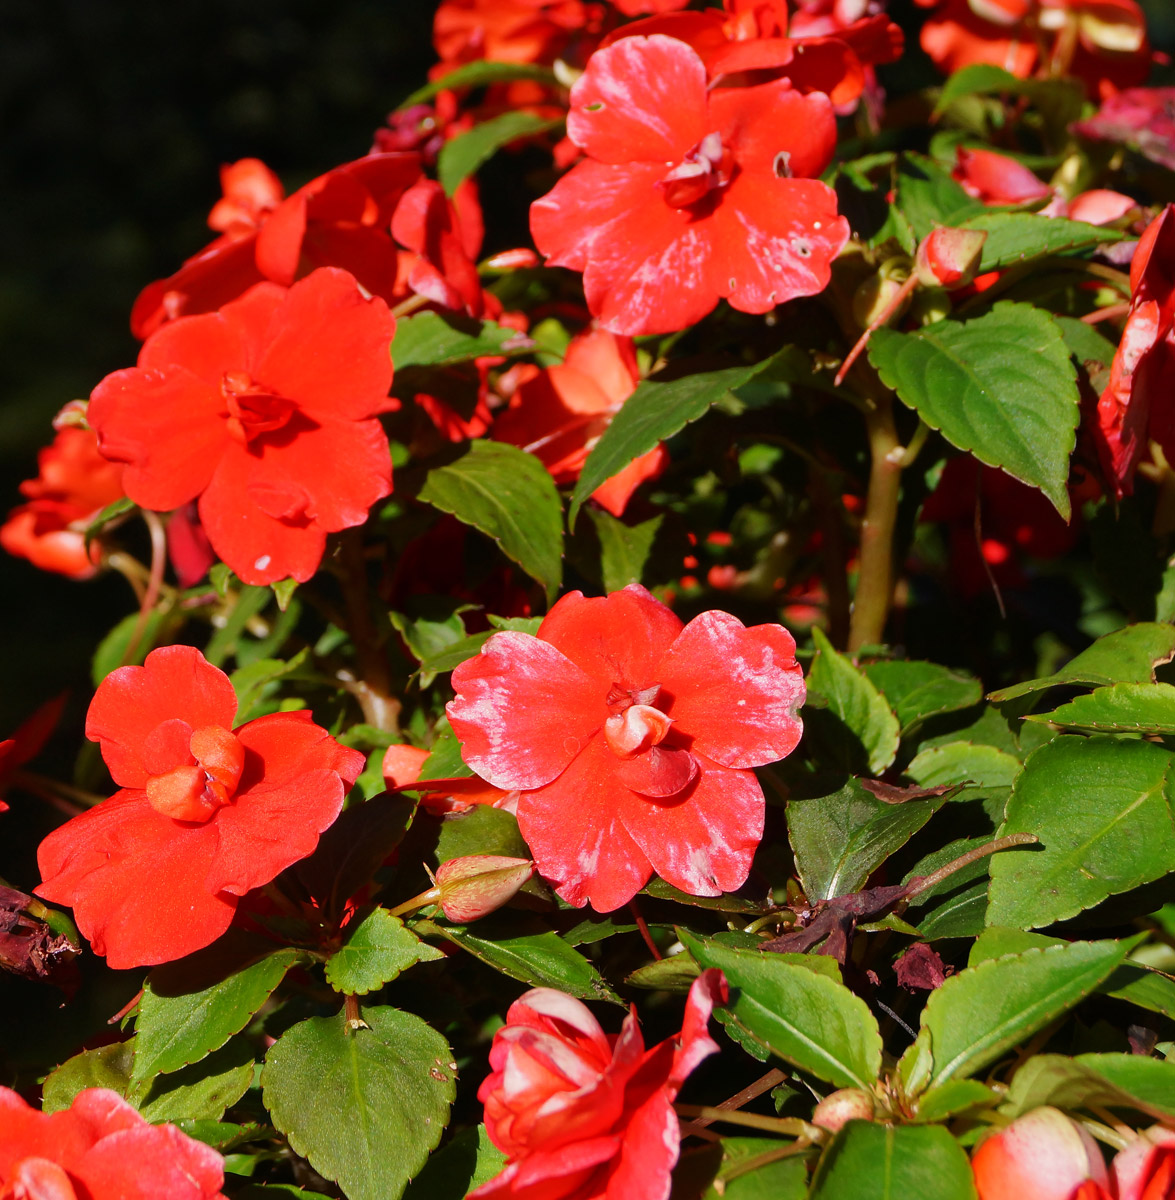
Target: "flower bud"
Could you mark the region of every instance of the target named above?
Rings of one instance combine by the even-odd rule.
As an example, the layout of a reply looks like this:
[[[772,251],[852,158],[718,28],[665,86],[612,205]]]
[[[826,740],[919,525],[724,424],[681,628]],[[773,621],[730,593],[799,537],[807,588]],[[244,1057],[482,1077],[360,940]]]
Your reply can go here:
[[[813,1114],[812,1123],[833,1133],[837,1132],[851,1120],[859,1120],[872,1121],[875,1116],[875,1107],[873,1097],[868,1093],[859,1089],[847,1088],[831,1093],[818,1103]]]
[[[885,314],[887,309],[897,301],[903,286],[903,279],[876,274],[865,280],[857,289],[854,295],[852,305],[854,319],[862,328],[867,329]],[[900,315],[908,301],[901,304],[895,315]]]
[[[532,250],[525,248],[517,248],[500,252],[487,259],[482,265],[489,270],[504,271],[537,267],[541,261],[538,255]]]
[[[471,855],[448,860],[440,865],[435,876],[436,890],[439,894],[437,901],[446,917],[451,921],[464,924],[488,915],[508,902],[534,873],[535,865],[532,861],[496,855]]]
[[[972,1167],[979,1200],[1020,1200],[1029,1196],[1034,1200],[1069,1200],[1080,1186],[1088,1181],[1109,1196],[1109,1178],[1101,1153],[1095,1141],[1083,1127],[1055,1108],[1042,1106],[1029,1112],[983,1142],[972,1158]]]
[[[920,282],[927,287],[943,287],[951,289],[967,285],[972,282],[979,268],[987,235],[985,231],[956,229],[941,227],[932,231],[920,244],[917,251],[915,268]]]

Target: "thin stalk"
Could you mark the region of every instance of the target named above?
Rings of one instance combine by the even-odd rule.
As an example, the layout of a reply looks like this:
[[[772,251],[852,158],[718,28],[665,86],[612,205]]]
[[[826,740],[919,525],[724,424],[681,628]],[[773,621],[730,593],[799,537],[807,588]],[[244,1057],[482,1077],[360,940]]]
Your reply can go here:
[[[653,940],[647,923],[635,898],[629,902],[629,908],[642,938],[655,961],[661,961],[663,956]]]
[[[151,615],[159,598],[166,562],[166,530],[160,517],[154,511],[143,509],[142,514],[150,535],[152,554],[150,572],[144,592],[141,599],[138,617],[120,663],[121,666],[133,661],[146,630]]]
[[[906,895],[907,900],[933,888],[959,870],[982,858],[995,853],[1018,846],[1036,844],[1039,840],[1035,834],[1021,832],[1007,835],[976,848],[960,856],[912,884]]]
[[[385,641],[380,636],[373,621],[361,532],[347,529],[341,536],[339,562],[346,613],[346,628],[352,638],[360,677],[354,690],[368,724],[385,731],[398,733],[401,704],[392,694],[389,663],[385,652]]]
[[[737,1111],[729,1111],[715,1106],[699,1106],[676,1103],[674,1108],[678,1115],[692,1121],[700,1119],[736,1125],[791,1137],[805,1138],[811,1142],[818,1142],[826,1138],[826,1131],[798,1118],[775,1118]]]
[[[759,1096],[784,1082],[787,1077],[783,1072],[773,1068],[759,1079],[715,1107],[715,1111],[729,1112],[738,1110]],[[720,1118],[709,1117],[693,1120],[692,1125],[698,1128],[704,1128]]]
[[[805,1138],[801,1138],[790,1144],[785,1144],[751,1157],[726,1169],[722,1177],[725,1183],[733,1179],[756,1170],[773,1162],[804,1153],[812,1148],[812,1142]]]
[[[1080,318],[1083,323],[1096,324],[1102,321],[1128,316],[1132,305],[1128,302],[1121,302],[1104,307],[1087,314]]]
[[[76,816],[100,803],[105,798],[35,772],[17,770],[11,778],[12,786],[21,789],[46,801],[69,817]]]

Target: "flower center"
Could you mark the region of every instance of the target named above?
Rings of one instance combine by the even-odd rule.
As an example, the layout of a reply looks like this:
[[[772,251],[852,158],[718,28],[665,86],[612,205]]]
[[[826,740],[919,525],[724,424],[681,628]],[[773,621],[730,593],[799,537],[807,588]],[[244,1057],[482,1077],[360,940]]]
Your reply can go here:
[[[227,424],[230,437],[245,445],[261,434],[283,427],[294,414],[295,406],[291,401],[273,394],[254,382],[246,372],[230,371],[223,375],[221,389],[227,407]]]
[[[661,691],[659,683],[631,690],[614,683],[606,700],[614,712],[604,722],[604,739],[618,761],[615,774],[623,784],[635,792],[654,798],[667,798],[677,795],[696,778],[699,768],[692,754],[685,748],[662,744],[671,731],[674,720],[654,705]]]
[[[724,187],[730,182],[733,170],[733,155],[723,144],[719,132],[713,132],[706,135],[699,143],[686,153],[681,162],[670,170],[658,183],[666,203],[673,208],[686,208],[702,199],[713,190]]]
[[[234,797],[244,764],[244,748],[233,732],[214,725],[192,731],[188,740],[187,761],[149,777],[146,786],[147,800],[155,810],[176,820],[205,823]],[[178,731],[168,731],[168,739]],[[182,722],[165,722],[169,726]]]

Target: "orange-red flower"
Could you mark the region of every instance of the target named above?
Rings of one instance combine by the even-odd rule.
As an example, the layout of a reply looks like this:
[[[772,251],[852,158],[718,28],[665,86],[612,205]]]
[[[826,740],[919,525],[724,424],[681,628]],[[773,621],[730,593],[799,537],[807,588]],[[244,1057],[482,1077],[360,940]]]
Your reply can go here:
[[[828,282],[831,261],[848,240],[848,223],[837,214],[835,194],[815,177],[830,161],[837,136],[831,102],[822,94],[801,95],[785,80],[745,87],[708,89],[706,68],[696,51],[678,39],[658,35],[624,38],[595,54],[572,90],[568,134],[587,156],[531,207],[531,233],[550,264],[582,271],[587,304],[606,329],[628,335],[677,331],[701,320],[724,297],[740,311],[764,313],[791,298],[819,293]]]
[[[1109,1177],[1097,1143],[1083,1127],[1055,1108],[1043,1107],[1032,1110],[983,1142],[972,1158],[972,1168],[979,1200],[1096,1200],[1109,1200]]]
[[[104,507],[123,497],[122,467],[101,456],[93,431],[67,425],[58,430],[51,445],[40,451],[38,458],[38,478],[21,483],[20,490],[30,501],[13,509],[0,530],[0,544],[9,553],[27,559],[37,567],[78,579],[93,577],[98,568],[100,549],[97,543],[85,548],[84,528]]]
[[[1111,1164],[1115,1200],[1175,1200],[1175,1132],[1157,1125],[1143,1132],[1116,1155]]]
[[[78,927],[113,968],[168,962],[206,946],[228,929],[240,898],[309,854],[340,811],[345,793],[366,764],[361,752],[341,746],[304,711],[271,714],[232,729],[238,701],[229,678],[190,646],[173,646],[152,651],[144,665],[118,668],[100,684],[87,715],[86,736],[98,742],[119,793],[49,834],[37,852],[43,881],[36,891],[43,898],[73,907]]]
[[[222,1200],[223,1160],[217,1152],[171,1125],[152,1125],[115,1092],[101,1087],[80,1090],[67,1110],[45,1114],[30,1107],[16,1092],[0,1086],[0,1196],[14,1200]]]
[[[216,553],[248,584],[265,584],[291,576],[301,581],[311,578],[321,561],[327,533],[363,523],[371,504],[392,491],[389,447],[377,416],[398,406],[388,395],[393,373],[388,350],[396,324],[382,298],[364,296],[354,278],[344,271],[325,267],[287,289],[271,283],[260,284],[216,313],[189,317],[164,325],[143,344],[137,367],[114,372],[95,388],[88,413],[104,456],[127,465],[122,482],[129,497],[146,508],[167,512],[198,498],[200,521]]]
[[[544,370],[527,363],[515,369],[515,389],[509,405],[493,422],[492,438],[518,445],[538,456],[558,484],[577,480],[591,449],[641,379],[632,340],[597,328],[578,335],[570,342],[563,362]],[[622,471],[596,489],[591,498],[614,515],[620,517],[637,486],[659,474],[668,463],[668,454],[662,445],[630,462]]]
[[[488,1136],[509,1157],[504,1171],[471,1194],[478,1200],[637,1200],[667,1200],[681,1136],[672,1103],[684,1081],[701,1060],[719,1049],[706,1031],[713,1006],[726,1002],[726,985],[721,972],[710,968],[691,985],[681,1033],[646,1050],[634,1012],[629,1012],[618,1035],[606,1035],[590,1011],[579,1001],[553,989],[538,988],[524,994],[508,1011],[506,1024],[495,1034],[489,1057],[492,1072],[479,1088]]]
[[[501,631],[452,673],[456,697],[446,710],[466,762],[495,788],[520,792],[515,814],[540,871],[569,903],[609,912],[630,900],[654,872],[690,894],[714,896],[744,884],[763,829],[764,795],[751,768],[783,758],[799,743],[804,686],[792,636],[778,624],[746,628],[733,615],[706,611],[686,625],[640,586],[634,584],[605,598],[589,599],[574,591],[557,601],[535,635]]]
[[[7,811],[8,806],[2,798],[19,768],[34,758],[41,750],[56,726],[64,706],[66,695],[62,694],[38,707],[35,712],[16,729],[11,738],[0,741],[0,812]]]

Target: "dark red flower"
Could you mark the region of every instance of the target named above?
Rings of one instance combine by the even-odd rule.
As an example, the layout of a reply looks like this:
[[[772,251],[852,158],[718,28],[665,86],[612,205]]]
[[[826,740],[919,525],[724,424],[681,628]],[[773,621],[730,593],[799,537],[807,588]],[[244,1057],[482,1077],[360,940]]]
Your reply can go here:
[[[705,970],[690,988],[681,1033],[646,1050],[634,1010],[625,1018],[619,1035],[607,1035],[583,1003],[554,989],[538,988],[526,993],[509,1008],[506,1024],[495,1033],[490,1055],[491,1073],[479,1088],[488,1136],[509,1158],[503,1172],[470,1194],[479,1200],[666,1200],[670,1193],[671,1171],[679,1156],[680,1133],[673,1102],[685,1079],[703,1059],[719,1049],[706,1032],[713,1005],[727,1002],[727,987],[720,971]]]
[[[711,610],[686,625],[638,584],[591,600],[574,591],[557,601],[535,635],[500,631],[452,674],[456,696],[447,709],[465,761],[485,780],[506,791],[518,790],[517,820],[541,872],[569,903],[608,912],[629,901],[654,872],[691,895],[717,895],[745,883],[763,828],[764,798],[752,769],[788,755],[799,741],[804,686],[791,635],[778,624],[746,628],[732,615]]]
[[[1118,497],[1132,493],[1134,471],[1150,440],[1157,441],[1170,461],[1175,461],[1175,405],[1172,401],[1170,382],[1175,365],[1175,205],[1169,205],[1146,229],[1134,255],[1131,268],[1132,304],[1111,370],[1110,379],[1098,402],[1095,435],[1104,472]]]
[[[30,501],[13,509],[0,530],[0,544],[8,553],[27,559],[37,567],[78,579],[90,578],[97,572],[101,546],[93,542],[87,551],[84,530],[100,511],[123,496],[122,467],[108,461],[98,451],[97,439],[91,430],[67,425],[59,429],[52,443],[38,454],[39,477],[22,483],[19,489]]]
[[[222,169],[223,199],[214,206],[208,223],[225,232],[168,278],[151,283],[137,298],[130,317],[134,336],[144,339],[165,323],[181,316],[216,311],[264,279],[288,286],[318,267],[333,266],[349,271],[367,291],[393,303],[405,293],[398,285],[399,253],[389,234],[390,219],[401,196],[420,176],[420,160],[417,154],[371,154],[320,176],[283,201],[280,182],[258,159],[247,159]]]
[[[143,345],[137,367],[114,372],[95,388],[88,413],[104,455],[127,466],[123,481],[128,495],[143,507],[167,512],[198,498],[200,522],[217,554],[248,584],[265,584],[291,576],[302,582],[312,577],[321,559],[327,533],[363,523],[371,504],[391,492],[391,467],[387,440],[376,416],[398,406],[388,395],[393,371],[388,351],[396,324],[383,300],[364,296],[352,275],[326,267],[288,288],[262,283],[217,313],[180,319],[161,328]]]
[[[67,1110],[43,1114],[29,1106],[16,1092],[0,1086],[0,1196],[13,1200],[222,1200],[223,1160],[216,1151],[181,1132],[174,1124],[152,1125],[113,1090],[92,1087],[78,1092]]]
[[[517,369],[516,386],[510,404],[493,422],[492,438],[523,447],[538,456],[558,484],[576,481],[592,447],[639,383],[640,375],[632,340],[598,329],[576,335],[569,345],[563,362],[543,370],[527,363]],[[668,454],[662,445],[637,458],[592,493],[592,499],[614,515],[621,516],[635,489],[643,482],[658,475],[668,463]]]
[[[1149,159],[1171,169],[1175,169],[1175,87],[1149,88],[1127,88],[1107,98],[1101,108],[1092,117],[1074,124],[1071,128],[1085,137],[1127,144]]]
[[[271,714],[232,729],[238,701],[229,678],[190,646],[155,649],[142,667],[119,667],[100,684],[87,714],[86,737],[98,742],[119,793],[49,834],[37,852],[43,881],[36,891],[43,898],[73,907],[78,926],[112,967],[124,968],[175,960],[211,943],[229,927],[239,898],[310,854],[340,811],[345,793],[366,764],[361,752],[341,746],[304,711]]]
[[[13,777],[20,767],[33,759],[41,750],[59,721],[67,695],[63,693],[38,707],[34,713],[16,729],[11,738],[0,741],[0,812],[7,811],[8,806],[2,799],[5,792],[13,783]]]
[[[794,297],[818,293],[828,283],[831,262],[848,239],[848,223],[836,213],[836,195],[815,177],[829,162],[836,140],[835,118],[826,95],[801,95],[784,80],[757,86],[708,89],[705,66],[695,50],[674,38],[656,36],[624,38],[596,54],[572,90],[567,132],[588,155],[531,207],[531,231],[550,264],[582,271],[588,306],[607,330],[629,335],[676,331],[698,322],[724,297],[740,311],[762,313]]]

